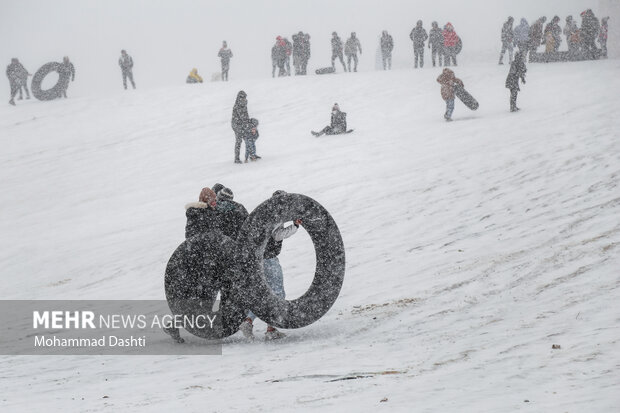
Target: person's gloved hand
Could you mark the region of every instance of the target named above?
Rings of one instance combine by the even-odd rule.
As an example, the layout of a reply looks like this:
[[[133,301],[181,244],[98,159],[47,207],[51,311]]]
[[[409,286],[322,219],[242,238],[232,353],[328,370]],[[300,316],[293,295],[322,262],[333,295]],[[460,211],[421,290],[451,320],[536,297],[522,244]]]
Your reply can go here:
[[[294,224],[296,227],[300,227],[298,226],[302,225],[302,221],[301,219],[296,219],[294,222]]]

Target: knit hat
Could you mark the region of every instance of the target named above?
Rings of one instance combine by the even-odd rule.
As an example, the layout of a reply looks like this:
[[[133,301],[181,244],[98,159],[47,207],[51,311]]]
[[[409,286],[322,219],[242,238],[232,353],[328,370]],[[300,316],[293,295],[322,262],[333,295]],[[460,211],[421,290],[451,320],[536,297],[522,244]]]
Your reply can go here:
[[[272,196],[278,196],[287,194],[287,192],[283,190],[276,190],[273,194]]]
[[[209,206],[214,207],[216,206],[216,195],[214,191],[210,188],[206,187],[201,190],[201,192],[199,196],[199,201],[202,202],[207,203]]]
[[[217,194],[217,199],[218,201],[223,200],[232,201],[234,196],[233,192],[228,188],[222,188]]]
[[[220,190],[224,188],[224,185],[220,184],[221,183],[216,183],[212,188],[213,191],[217,194],[218,194]]]

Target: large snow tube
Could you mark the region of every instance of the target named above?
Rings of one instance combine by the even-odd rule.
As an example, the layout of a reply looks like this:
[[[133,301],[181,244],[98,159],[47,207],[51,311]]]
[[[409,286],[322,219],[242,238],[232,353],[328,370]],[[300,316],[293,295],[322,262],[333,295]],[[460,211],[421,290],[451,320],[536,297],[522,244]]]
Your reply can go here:
[[[455,48],[455,52],[458,56],[462,50],[463,45],[462,41],[460,37],[457,38],[457,43]]]
[[[60,70],[61,66],[61,63],[55,62],[51,62],[44,65],[34,74],[31,85],[31,89],[34,96],[36,98],[43,101],[52,100],[60,97],[70,80],[70,74]],[[44,78],[53,71],[59,72],[59,79],[55,86],[47,90],[42,90],[41,85]]]
[[[312,198],[299,194],[285,194],[273,197],[259,205],[247,218],[237,238],[234,259],[236,266],[235,277],[232,284],[234,291],[235,300],[254,312],[260,319],[271,325],[282,328],[300,328],[315,322],[329,310],[337,298],[343,283],[345,268],[345,255],[343,242],[338,228],[328,211]],[[290,301],[276,296],[265,282],[263,256],[266,245],[273,229],[280,223],[292,221],[298,218],[302,219],[304,228],[310,236],[314,245],[316,256],[316,267],[314,279],[308,291],[300,297]]]
[[[196,336],[208,339],[216,339],[226,337],[235,333],[246,316],[246,310],[231,300],[230,292],[231,288],[229,282],[231,278],[234,242],[219,231],[214,231],[190,238],[181,244],[174,252],[167,265],[165,276],[165,293],[171,312],[175,315],[187,316],[197,321],[202,314],[202,321],[193,325],[185,322],[184,329]],[[212,311],[219,291],[220,295],[219,311]],[[215,321],[212,328],[209,322],[203,322],[208,314],[212,318],[215,314]]]

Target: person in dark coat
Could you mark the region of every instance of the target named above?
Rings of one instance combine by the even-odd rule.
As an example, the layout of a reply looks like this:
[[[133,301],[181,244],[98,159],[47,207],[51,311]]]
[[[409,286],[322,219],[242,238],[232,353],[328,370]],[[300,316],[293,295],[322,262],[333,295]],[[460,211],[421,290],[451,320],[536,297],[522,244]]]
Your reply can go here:
[[[286,66],[285,68],[288,57],[287,54],[287,40],[281,37],[282,36],[277,36],[275,45],[274,46],[276,50],[272,49],[272,59],[275,55],[275,61],[277,66],[279,70],[278,75],[279,77],[287,75]]]
[[[513,31],[514,35],[515,42],[519,50],[523,52],[524,59],[526,59],[529,48],[529,36],[530,26],[525,18],[521,18],[519,25],[516,26]]]
[[[218,56],[221,60],[221,77],[222,81],[228,81],[228,74],[229,70],[230,60],[233,56],[232,52],[227,46],[227,42],[223,40],[222,47],[218,52]]]
[[[574,60],[578,52],[579,47],[578,34],[578,28],[571,15],[568,15],[565,20],[566,24],[563,30],[563,34],[565,35],[568,47],[569,57]]]
[[[232,113],[231,125],[235,135],[235,163],[242,163],[240,159],[240,151],[241,143],[250,129],[250,120],[247,108],[247,94],[243,90],[238,92]]]
[[[598,54],[598,50],[595,44],[595,41],[600,29],[600,25],[599,20],[595,16],[591,9],[588,9],[581,13],[582,20],[581,31],[581,39],[584,53],[586,58],[591,59],[596,59]]]
[[[561,42],[561,37],[562,31],[559,25],[560,18],[558,16],[554,16],[550,22],[546,25],[544,32],[544,42],[546,45],[546,52],[558,52]]]
[[[504,24],[501,31],[501,36],[502,48],[500,53],[499,62],[500,65],[503,65],[503,60],[506,50],[508,50],[509,56],[509,63],[512,63],[513,57],[513,48],[514,38],[513,25],[514,19],[510,16]]]
[[[185,238],[188,239],[211,230],[218,229],[219,223],[216,208],[217,204],[215,192],[210,188],[206,187],[201,190],[198,202],[187,203],[185,207],[187,220],[185,230]]]
[[[272,78],[275,78],[275,75],[276,69],[278,65],[278,47],[276,43],[272,48],[271,51],[272,71]]]
[[[420,68],[422,68],[424,64],[424,50],[425,42],[428,38],[428,35],[426,31],[423,27],[423,23],[422,20],[418,20],[416,26],[412,30],[410,34],[410,38],[413,42],[414,56],[414,67],[417,68],[419,63]]]
[[[296,34],[292,34],[293,46],[293,64],[295,75],[301,75],[301,67],[303,52],[303,47],[304,35],[302,31],[300,31]]]
[[[283,37],[285,52],[285,63],[286,71],[285,75],[289,76],[291,75],[290,60],[293,50],[293,46],[291,42],[285,37],[284,39]]]
[[[332,55],[331,59],[332,63],[332,67],[333,67],[335,71],[335,61],[338,57],[342,65],[345,72],[347,71],[344,60],[343,55],[343,44],[340,38],[337,34],[337,32],[333,32],[331,41]]]
[[[250,129],[248,133],[246,133],[244,138],[246,150],[245,153],[245,164],[248,160],[255,161],[262,158],[256,154],[256,141],[259,137],[259,133],[257,127],[259,123],[257,119],[251,117],[249,125]]]
[[[444,67],[442,74],[437,78],[437,82],[441,84],[441,95],[446,103],[446,111],[443,118],[447,121],[451,121],[453,119],[451,117],[454,109],[455,93],[455,87],[458,85],[462,87],[464,86],[462,81],[455,77],[455,73],[450,69]]]
[[[518,91],[520,90],[519,85],[519,78],[524,85],[525,83],[525,75],[527,71],[524,54],[522,51],[518,51],[515,56],[515,58],[511,65],[506,81],[505,85],[510,91],[510,111],[515,112],[519,110],[516,104]]]
[[[222,232],[233,240],[237,238],[239,232],[242,226],[249,214],[245,207],[241,204],[234,201],[234,195],[232,190],[223,186],[222,184],[216,183],[212,189],[216,194],[216,210],[218,214],[218,226]]]
[[[601,46],[601,55],[604,59],[608,57],[607,45],[608,33],[608,23],[609,17],[608,16],[602,18],[599,33],[598,39]]]
[[[121,56],[119,59],[118,63],[121,69],[122,73],[123,84],[125,91],[127,88],[127,79],[128,77],[132,85],[133,89],[136,89],[132,71],[133,65],[133,60],[131,56],[127,54],[126,50],[121,50]]]
[[[30,75],[23,65],[19,62],[18,58],[12,58],[11,63],[7,66],[6,73],[10,83],[11,96],[9,102],[10,105],[15,105],[14,99],[19,91],[20,96],[19,99],[22,100],[22,86],[25,90],[27,95],[26,99],[30,99],[30,97],[27,85],[27,79]]]
[[[347,133],[346,112],[341,112],[339,106],[336,102],[332,108],[331,120],[331,124],[323,129],[319,132],[310,131],[314,136],[318,137],[324,134],[329,135],[333,135]]]
[[[61,65],[59,69],[59,73],[61,74],[60,78],[62,82],[61,88],[61,93],[64,98],[68,98],[66,93],[69,83],[69,79],[74,82],[75,76],[75,68],[72,62],[70,62],[69,57],[65,56]]]
[[[309,60],[311,56],[311,51],[310,36],[308,33],[304,33],[304,38],[302,42],[302,46],[301,63],[300,71],[302,75],[307,75],[307,67]]]
[[[382,57],[383,67],[384,70],[389,69],[391,70],[392,54],[393,49],[394,45],[392,36],[388,34],[388,32],[384,30],[382,33],[382,36],[380,40],[380,45]]]
[[[352,32],[350,38],[346,41],[345,46],[344,53],[347,57],[348,72],[351,72],[351,60],[353,59],[354,63],[354,67],[353,71],[357,73],[358,58],[357,53],[359,49],[360,56],[362,54],[362,50],[360,41],[356,36],[356,32]]]
[[[430,29],[429,35],[428,48],[431,49],[432,64],[434,68],[436,65],[436,57],[437,55],[439,65],[441,68],[443,61],[443,48],[444,40],[442,30],[438,27],[438,23],[435,21],[433,21],[431,31]]]
[[[543,17],[539,18],[535,23],[530,26],[529,38],[530,50],[530,57],[532,53],[536,53],[539,45],[543,44],[542,40],[543,38],[543,25],[547,18],[543,16]]]

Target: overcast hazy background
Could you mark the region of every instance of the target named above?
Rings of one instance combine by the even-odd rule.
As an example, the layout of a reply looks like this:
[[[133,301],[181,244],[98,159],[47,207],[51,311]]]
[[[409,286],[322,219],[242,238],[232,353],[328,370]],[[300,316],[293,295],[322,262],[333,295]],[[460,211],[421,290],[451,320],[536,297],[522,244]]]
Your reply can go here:
[[[378,41],[382,30],[388,30],[395,40],[394,67],[405,67],[412,64],[412,46],[408,36],[417,19],[422,19],[427,30],[434,19],[441,24],[451,21],[465,44],[460,59],[466,63],[482,57],[494,64],[500,47],[499,32],[508,14],[514,16],[517,23],[522,16],[531,23],[543,14],[549,18],[556,14],[563,19],[571,13],[580,24],[579,13],[589,7],[599,16],[598,1],[570,0],[420,0],[320,0],[292,1],[276,0],[254,1],[128,0],[89,1],[76,0],[36,1],[32,0],[1,0],[0,5],[0,62],[8,65],[11,57],[18,57],[32,74],[47,61],[59,61],[67,54],[76,65],[76,82],[70,86],[69,96],[118,91],[122,86],[118,58],[123,47],[135,59],[134,76],[139,89],[183,83],[190,69],[195,66],[206,80],[210,80],[212,73],[220,70],[217,55],[222,40],[227,40],[234,54],[231,64],[230,79],[271,76],[270,50],[277,35],[290,36],[300,30],[311,34],[312,55],[309,69],[330,65],[330,39],[332,31],[337,31],[344,42],[353,30],[357,33],[364,51],[360,63],[360,70],[374,70]],[[8,100],[9,87],[7,78],[0,85],[0,91]]]

